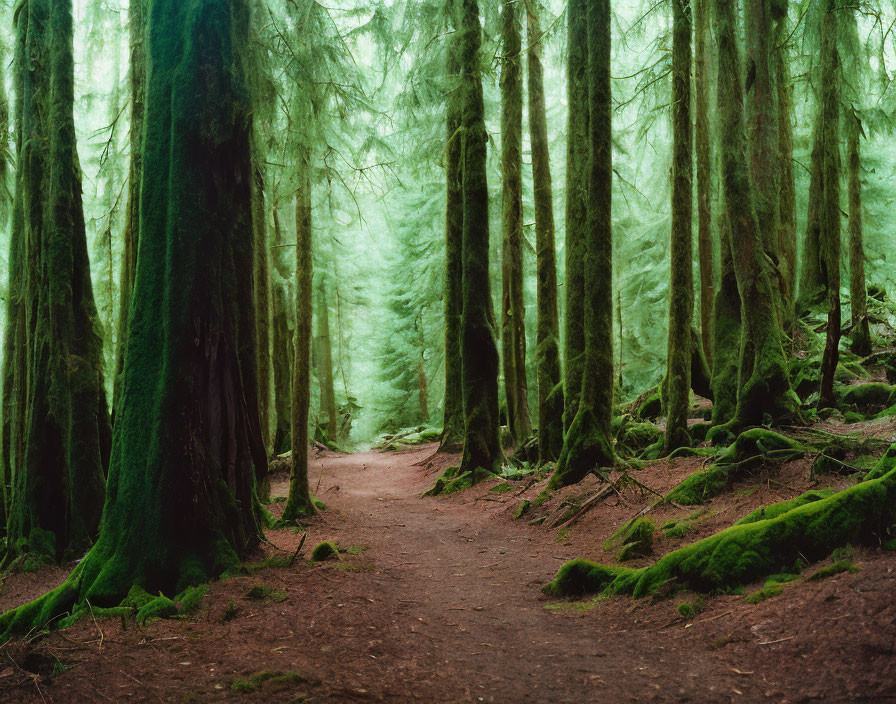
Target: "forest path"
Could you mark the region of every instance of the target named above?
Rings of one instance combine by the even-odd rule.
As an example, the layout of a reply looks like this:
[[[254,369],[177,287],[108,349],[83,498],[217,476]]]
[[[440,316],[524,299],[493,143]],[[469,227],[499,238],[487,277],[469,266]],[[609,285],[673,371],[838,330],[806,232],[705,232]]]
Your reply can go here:
[[[494,515],[507,504],[488,502],[489,496],[468,500],[421,498],[439,473],[425,472],[422,466],[434,453],[434,445],[416,451],[329,457],[313,462],[311,487],[320,483],[317,495],[330,506],[309,528],[309,540],[333,539],[343,546],[366,545],[356,572],[346,568],[312,609],[345,610],[354,615],[340,624],[323,615],[327,623],[313,643],[341,660],[340,671],[348,695],[359,693],[383,701],[582,703],[588,701],[730,701],[737,675],[727,666],[719,683],[717,657],[694,658],[688,650],[673,652],[649,632],[601,626],[575,610],[551,611],[540,589],[571,556],[550,532]],[[270,540],[287,551],[295,545],[296,537],[281,533]],[[285,482],[274,486],[274,496],[287,492]],[[712,693],[720,684],[728,691]]]

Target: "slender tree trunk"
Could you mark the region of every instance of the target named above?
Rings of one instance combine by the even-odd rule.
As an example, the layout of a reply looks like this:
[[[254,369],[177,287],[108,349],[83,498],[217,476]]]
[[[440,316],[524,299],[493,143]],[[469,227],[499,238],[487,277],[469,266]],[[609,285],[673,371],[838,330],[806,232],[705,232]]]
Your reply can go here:
[[[822,361],[819,407],[833,406],[835,402],[833,391],[834,378],[839,358],[839,345],[841,333],[840,269],[841,232],[840,223],[840,91],[840,59],[837,45],[838,23],[838,9],[836,0],[826,0],[821,34],[822,38],[821,54],[822,70],[822,103],[819,118],[821,134],[823,198],[821,206],[820,226],[821,259],[824,274],[825,296],[828,302],[828,314],[826,340]]]
[[[825,298],[824,268],[822,260],[821,231],[821,212],[824,195],[824,186],[821,123],[817,120],[813,129],[813,145],[811,154],[807,220],[801,263],[796,314],[801,316],[810,309],[821,305]],[[821,110],[821,101],[819,100],[817,109]]]
[[[428,384],[425,367],[425,358],[423,349],[421,348],[418,366],[418,394],[420,415],[424,422],[428,424],[430,415],[429,411],[428,390]]]
[[[463,457],[460,469],[473,472],[475,481],[479,470],[494,471],[503,463],[503,454],[499,438],[498,361],[489,271],[488,187],[486,166],[488,137],[485,124],[481,68],[481,27],[477,0],[461,0],[460,43],[460,61],[462,80],[463,176],[463,304],[462,327],[463,391],[465,427]]]
[[[292,370],[294,362],[294,339],[290,332],[291,308],[288,302],[290,293],[289,281],[292,275],[291,269],[287,262],[289,249],[284,243],[278,208],[275,203],[272,208],[272,218],[274,237],[273,261],[276,278],[272,283],[272,370],[273,376],[275,428],[273,450],[278,454],[288,451],[291,446],[291,416]]]
[[[760,424],[766,416],[775,419],[799,417],[799,401],[790,386],[782,344],[782,330],[775,304],[777,292],[765,254],[749,169],[742,156],[748,153],[747,146],[740,50],[737,41],[735,0],[716,0],[718,55],[719,111],[725,204],[729,223],[732,255],[742,306],[743,324],[741,363],[742,386],[739,391],[733,427]]]
[[[450,451],[458,448],[462,444],[464,432],[461,338],[463,303],[463,266],[462,257],[463,237],[462,138],[461,130],[462,110],[462,96],[458,81],[460,69],[459,41],[455,36],[449,39],[447,70],[451,89],[446,98],[446,172],[447,194],[445,249],[444,313],[445,325],[445,391],[443,407],[443,429],[441,450]],[[453,28],[458,26],[456,0],[446,0],[446,9]]]
[[[255,252],[254,286],[256,297],[256,337],[258,368],[258,395],[262,434],[266,449],[270,455],[271,440],[270,433],[270,400],[271,370],[270,339],[270,284],[266,219],[265,214],[265,183],[261,164],[256,164],[254,169],[253,190],[253,236]]]
[[[324,271],[318,275],[316,316],[317,330],[315,345],[320,396],[319,409],[322,422],[321,427],[325,435],[326,442],[339,442],[335,396],[329,315],[328,277]]]
[[[21,439],[14,438],[13,490],[8,525],[8,549],[11,556],[30,553],[37,557],[59,561],[83,554],[97,534],[104,495],[104,474],[107,465],[111,431],[102,374],[103,346],[95,325],[97,314],[91,284],[73,115],[74,95],[73,27],[71,3],[34,0],[16,11],[17,53],[16,79],[20,130],[24,136],[18,161],[17,193],[23,215],[15,217],[14,253],[24,257],[13,265],[15,294],[22,294],[24,328],[14,324],[14,334],[25,346],[23,364],[20,349],[6,349],[22,372],[15,380],[22,404],[13,410],[12,426]]]
[[[866,285],[863,236],[863,211],[861,177],[861,148],[862,126],[857,116],[849,116],[848,126],[849,212],[850,297],[851,301],[852,341],[851,351],[863,357],[871,354],[871,345],[870,328],[867,313],[867,292]]]
[[[584,317],[585,343],[582,392],[576,416],[567,432],[562,453],[548,487],[555,488],[579,481],[595,468],[611,466],[615,460],[610,426],[612,417],[614,372],[613,351],[612,243],[612,106],[610,69],[611,59],[611,28],[612,16],[609,0],[592,0],[588,6],[589,67],[589,140],[590,152],[588,174],[587,246],[584,267],[586,272]]]
[[[527,40],[529,115],[532,151],[536,230],[537,292],[538,298],[537,341],[538,427],[539,463],[557,460],[562,449],[564,404],[559,342],[559,320],[552,182],[544,86],[544,71],[541,60],[543,41],[540,25],[538,0],[527,0]]]
[[[712,425],[722,425],[732,420],[736,413],[739,384],[740,347],[743,330],[741,311],[741,301],[734,264],[731,242],[730,222],[726,211],[720,215],[718,226],[718,239],[721,255],[720,280],[713,307],[713,361],[711,383],[713,398]]]
[[[266,464],[257,413],[245,392],[256,383],[253,334],[250,106],[243,62],[248,37],[248,11],[241,0],[153,0],[149,20],[148,64],[152,66],[147,92],[144,186],[141,190],[140,246],[127,333],[128,341],[107,497],[99,540],[63,585],[39,600],[2,616],[0,628],[6,636],[42,627],[77,604],[96,607],[118,604],[135,585],[152,594],[174,594],[237,567],[260,537],[260,514],[255,492],[255,463]],[[40,3],[32,0],[25,6],[33,11]]]
[[[564,419],[564,432],[568,430],[577,413],[582,390],[585,340],[584,325],[585,274],[584,267],[588,236],[587,223],[588,192],[587,188],[588,158],[589,117],[588,82],[588,47],[587,0],[570,0],[568,6],[568,60],[567,73],[569,110],[568,114],[567,145],[565,264],[564,394],[565,398]]]
[[[712,183],[712,156],[709,105],[709,72],[707,50],[707,37],[709,29],[709,0],[694,0],[695,44],[695,94],[696,124],[695,137],[697,192],[698,238],[698,252],[700,279],[700,306],[701,340],[706,359],[712,366],[713,324],[713,301],[715,293],[715,279],[712,234],[712,210],[711,205]]]
[[[673,135],[671,258],[671,274],[666,385],[667,395],[667,420],[665,434],[665,449],[667,453],[691,443],[687,427],[691,382],[691,323],[694,308],[692,246],[693,160],[690,87],[691,63],[691,26],[689,0],[673,0],[673,59],[672,76],[673,96],[672,113]]]
[[[796,195],[793,159],[794,141],[792,119],[792,89],[790,71],[791,55],[786,41],[788,32],[787,14],[787,2],[779,2],[775,6],[781,14],[776,18],[774,59],[778,109],[778,153],[777,162],[779,166],[778,184],[779,188],[778,207],[778,238],[779,268],[782,284],[782,313],[785,332],[790,332],[795,324],[796,273],[797,269],[796,216]]]
[[[308,475],[309,467],[309,427],[313,301],[312,222],[311,189],[309,170],[309,151],[300,148],[297,161],[298,190],[296,196],[296,325],[291,408],[291,435],[292,461],[288,499],[283,516],[284,520],[290,521],[315,514],[315,509],[310,490]]]
[[[502,4],[502,42],[503,56],[500,82],[502,101],[501,137],[502,153],[502,280],[501,337],[508,424],[512,436],[517,443],[525,441],[531,433],[531,420],[529,415],[526,364],[525,309],[523,296],[522,207],[522,127],[523,117],[521,41],[520,20],[517,0],[505,0]]]
[[[131,297],[135,278],[140,222],[140,190],[143,178],[143,140],[146,91],[146,30],[147,0],[130,0],[129,8],[130,66],[129,86],[130,90],[130,161],[122,259],[119,286],[119,307],[117,331],[118,343],[116,354],[113,390],[113,417],[117,413],[126,344],[126,334]]]

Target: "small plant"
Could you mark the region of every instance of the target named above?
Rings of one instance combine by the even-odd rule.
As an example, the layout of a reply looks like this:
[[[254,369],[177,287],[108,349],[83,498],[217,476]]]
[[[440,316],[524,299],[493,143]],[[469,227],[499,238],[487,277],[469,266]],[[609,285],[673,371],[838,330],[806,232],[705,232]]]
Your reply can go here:
[[[224,624],[234,619],[237,615],[239,610],[237,606],[233,600],[229,600],[227,604],[224,612],[221,619]]]

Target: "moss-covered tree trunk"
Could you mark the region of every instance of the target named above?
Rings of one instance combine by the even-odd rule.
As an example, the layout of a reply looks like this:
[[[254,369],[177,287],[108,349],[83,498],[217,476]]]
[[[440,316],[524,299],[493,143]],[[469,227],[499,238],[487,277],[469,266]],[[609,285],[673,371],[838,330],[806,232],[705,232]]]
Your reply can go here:
[[[252,114],[243,58],[248,38],[248,13],[244,0],[152,0],[149,18],[147,105],[144,132],[144,185],[141,190],[140,245],[128,327],[120,406],[115,431],[106,502],[98,541],[64,584],[46,596],[3,616],[0,628],[7,636],[43,625],[80,602],[96,607],[118,604],[135,584],[152,594],[178,592],[236,567],[259,539],[260,519],[255,491],[255,464],[266,464],[257,410],[246,391],[257,383],[254,344],[250,133]]]
[[[537,353],[536,363],[538,394],[538,434],[539,462],[556,461],[562,449],[564,404],[559,341],[559,322],[553,194],[544,86],[544,71],[541,59],[543,40],[539,19],[540,11],[538,0],[527,0],[527,42],[529,120],[532,151],[536,233],[537,297]]]
[[[129,81],[130,105],[130,160],[122,258],[119,285],[119,309],[117,329],[118,344],[116,349],[115,376],[113,383],[113,417],[117,411],[121,377],[124,364],[125,337],[127,328],[131,294],[133,289],[139,240],[139,221],[140,190],[143,174],[143,152],[142,145],[146,87],[146,18],[147,0],[131,0],[129,4],[129,30],[130,52]]]
[[[18,123],[23,137],[18,161],[17,202],[22,211],[15,216],[14,253],[24,258],[12,267],[24,310],[13,332],[24,347],[24,362],[21,349],[6,349],[22,373],[15,379],[22,404],[12,409],[11,423],[20,437],[12,441],[16,456],[8,527],[9,555],[29,554],[57,561],[83,554],[96,536],[104,497],[104,478],[111,432],[102,374],[103,353],[91,283],[73,114],[74,96],[73,27],[71,3],[36,0],[16,9]]]
[[[292,459],[288,499],[283,516],[284,520],[293,520],[315,514],[315,510],[309,486],[309,427],[313,301],[312,220],[311,189],[309,170],[309,153],[307,149],[300,149],[297,160],[298,189],[296,195],[296,315],[294,360],[292,374],[291,419],[291,437]]]
[[[690,440],[687,425],[690,402],[691,372],[691,324],[694,306],[692,248],[693,159],[691,113],[691,24],[689,0],[672,0],[673,18],[672,91],[673,158],[672,173],[671,274],[666,376],[667,412],[664,447],[667,453],[689,444]]]
[[[460,52],[463,147],[463,243],[462,248],[463,272],[462,358],[463,362],[464,448],[461,469],[474,472],[474,482],[479,470],[496,471],[504,460],[499,438],[498,361],[489,271],[488,187],[486,166],[488,137],[485,124],[481,68],[481,27],[478,0],[460,0]]]
[[[501,339],[508,424],[512,436],[517,443],[525,441],[531,433],[531,420],[528,405],[526,362],[525,308],[523,293],[522,133],[523,113],[520,13],[517,0],[505,0],[502,4],[502,65],[500,81],[502,110],[501,118],[502,178],[502,274]]]
[[[612,16],[609,0],[592,0],[588,5],[589,60],[588,64],[589,108],[588,144],[590,149],[588,173],[587,245],[583,269],[586,273],[584,315],[585,347],[582,391],[577,413],[567,433],[557,469],[548,484],[554,488],[579,481],[595,468],[612,465],[615,459],[610,425],[612,416],[614,375],[613,347],[612,244],[612,107],[610,67],[611,59],[611,28]]]
[[[319,415],[318,426],[323,432],[325,442],[339,442],[335,394],[329,312],[328,279],[326,272],[321,272],[318,276],[316,296],[316,321],[315,352],[316,368],[319,385]]]
[[[568,430],[577,413],[582,390],[585,340],[584,325],[585,275],[584,264],[587,242],[587,217],[588,191],[587,186],[589,118],[588,83],[588,47],[587,0],[570,0],[567,10],[568,30],[568,62],[567,66],[568,104],[566,195],[565,222],[565,313],[564,336],[564,432]]]
[[[263,441],[269,454],[271,444],[270,429],[270,409],[271,369],[270,341],[271,325],[270,302],[270,282],[267,234],[265,211],[265,184],[263,170],[257,162],[254,166],[252,201],[253,212],[254,272],[254,286],[256,302],[256,351],[258,363],[258,399]]]
[[[710,82],[707,43],[709,28],[709,0],[694,0],[693,12],[694,16],[695,51],[694,58],[695,116],[695,140],[697,196],[698,251],[700,291],[700,321],[701,341],[708,364],[712,365],[713,329],[713,304],[715,293],[715,272],[712,233],[712,151],[711,142],[709,86]]]
[[[464,431],[461,337],[463,301],[463,265],[462,258],[463,236],[462,145],[461,123],[462,117],[462,96],[458,87],[460,70],[459,42],[456,31],[448,41],[446,69],[449,81],[449,91],[446,97],[446,145],[445,156],[447,197],[445,239],[444,317],[445,325],[445,388],[443,404],[443,431],[440,449],[448,451],[458,448],[462,444]],[[446,0],[446,10],[452,30],[458,26],[456,0]]]
[[[734,418],[737,406],[741,338],[742,334],[741,301],[738,289],[731,244],[730,222],[727,213],[723,211],[718,220],[718,240],[721,256],[720,279],[713,306],[713,362],[711,376],[711,387],[713,394],[712,425],[723,425]]]
[[[292,370],[294,359],[294,341],[291,329],[293,320],[292,307],[289,303],[290,289],[289,282],[292,276],[291,268],[287,262],[291,248],[284,242],[278,207],[275,203],[271,209],[274,238],[273,261],[276,277],[272,282],[272,368],[274,395],[274,415],[275,419],[273,449],[276,454],[287,452],[291,446],[291,416]]]
[[[865,270],[863,234],[863,211],[861,177],[861,146],[862,128],[858,117],[854,115],[848,118],[848,129],[849,215],[850,298],[851,304],[852,343],[851,350],[862,357],[871,353],[871,344],[870,329],[867,312],[867,294]]]
[[[748,153],[747,146],[740,50],[737,39],[734,0],[716,0],[718,56],[718,95],[724,195],[734,267],[741,300],[743,323],[740,368],[741,382],[733,426],[759,425],[767,416],[774,420],[799,417],[799,401],[790,386],[782,343],[780,318],[776,309],[777,291],[763,247],[763,239],[753,195],[753,187],[748,166],[742,156]]]
[[[773,265],[770,270],[777,292],[782,293],[782,281],[778,275],[777,266],[779,261],[777,220],[779,191],[778,186],[779,166],[777,96],[772,74],[773,28],[771,9],[772,0],[747,0],[745,10],[746,47],[748,138],[750,153],[750,168],[754,191],[754,196],[762,244]]]
[[[798,296],[796,306],[796,315],[802,315],[812,308],[819,306],[824,300],[825,291],[821,244],[821,208],[824,187],[821,124],[817,119],[813,129],[813,144],[810,160],[810,182],[808,194],[807,219],[799,270]],[[819,112],[822,106],[819,99]]]
[[[833,386],[836,369],[839,359],[839,345],[841,333],[840,269],[841,232],[840,223],[840,99],[840,60],[837,43],[838,23],[838,11],[837,0],[826,0],[821,29],[821,56],[822,102],[819,116],[821,140],[822,182],[822,202],[820,206],[820,246],[825,300],[828,306],[826,340],[822,361],[819,407],[834,406]]]
[[[795,323],[795,307],[797,260],[796,215],[796,192],[793,159],[794,144],[793,123],[793,93],[790,70],[791,55],[788,43],[787,2],[779,0],[773,7],[775,23],[775,48],[773,58],[775,73],[774,81],[777,94],[778,144],[777,162],[779,171],[778,178],[778,268],[780,273],[782,294],[781,311],[785,332],[791,332]]]

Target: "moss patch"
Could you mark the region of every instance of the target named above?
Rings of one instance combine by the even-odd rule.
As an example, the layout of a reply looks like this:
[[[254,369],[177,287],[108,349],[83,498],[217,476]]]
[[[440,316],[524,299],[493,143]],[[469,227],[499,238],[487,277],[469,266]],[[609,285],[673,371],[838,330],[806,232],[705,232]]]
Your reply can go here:
[[[264,670],[245,680],[234,680],[231,684],[232,691],[240,693],[249,693],[256,692],[262,689],[274,691],[287,689],[298,684],[307,683],[307,679],[295,672],[286,672],[274,670]]]
[[[850,558],[845,558],[836,561],[832,564],[818,570],[807,578],[811,581],[818,581],[840,574],[847,572],[852,574],[858,572],[861,568],[854,564]]]
[[[324,541],[315,546],[311,553],[310,560],[313,562],[320,562],[339,559],[339,550],[337,545],[330,541]]]

